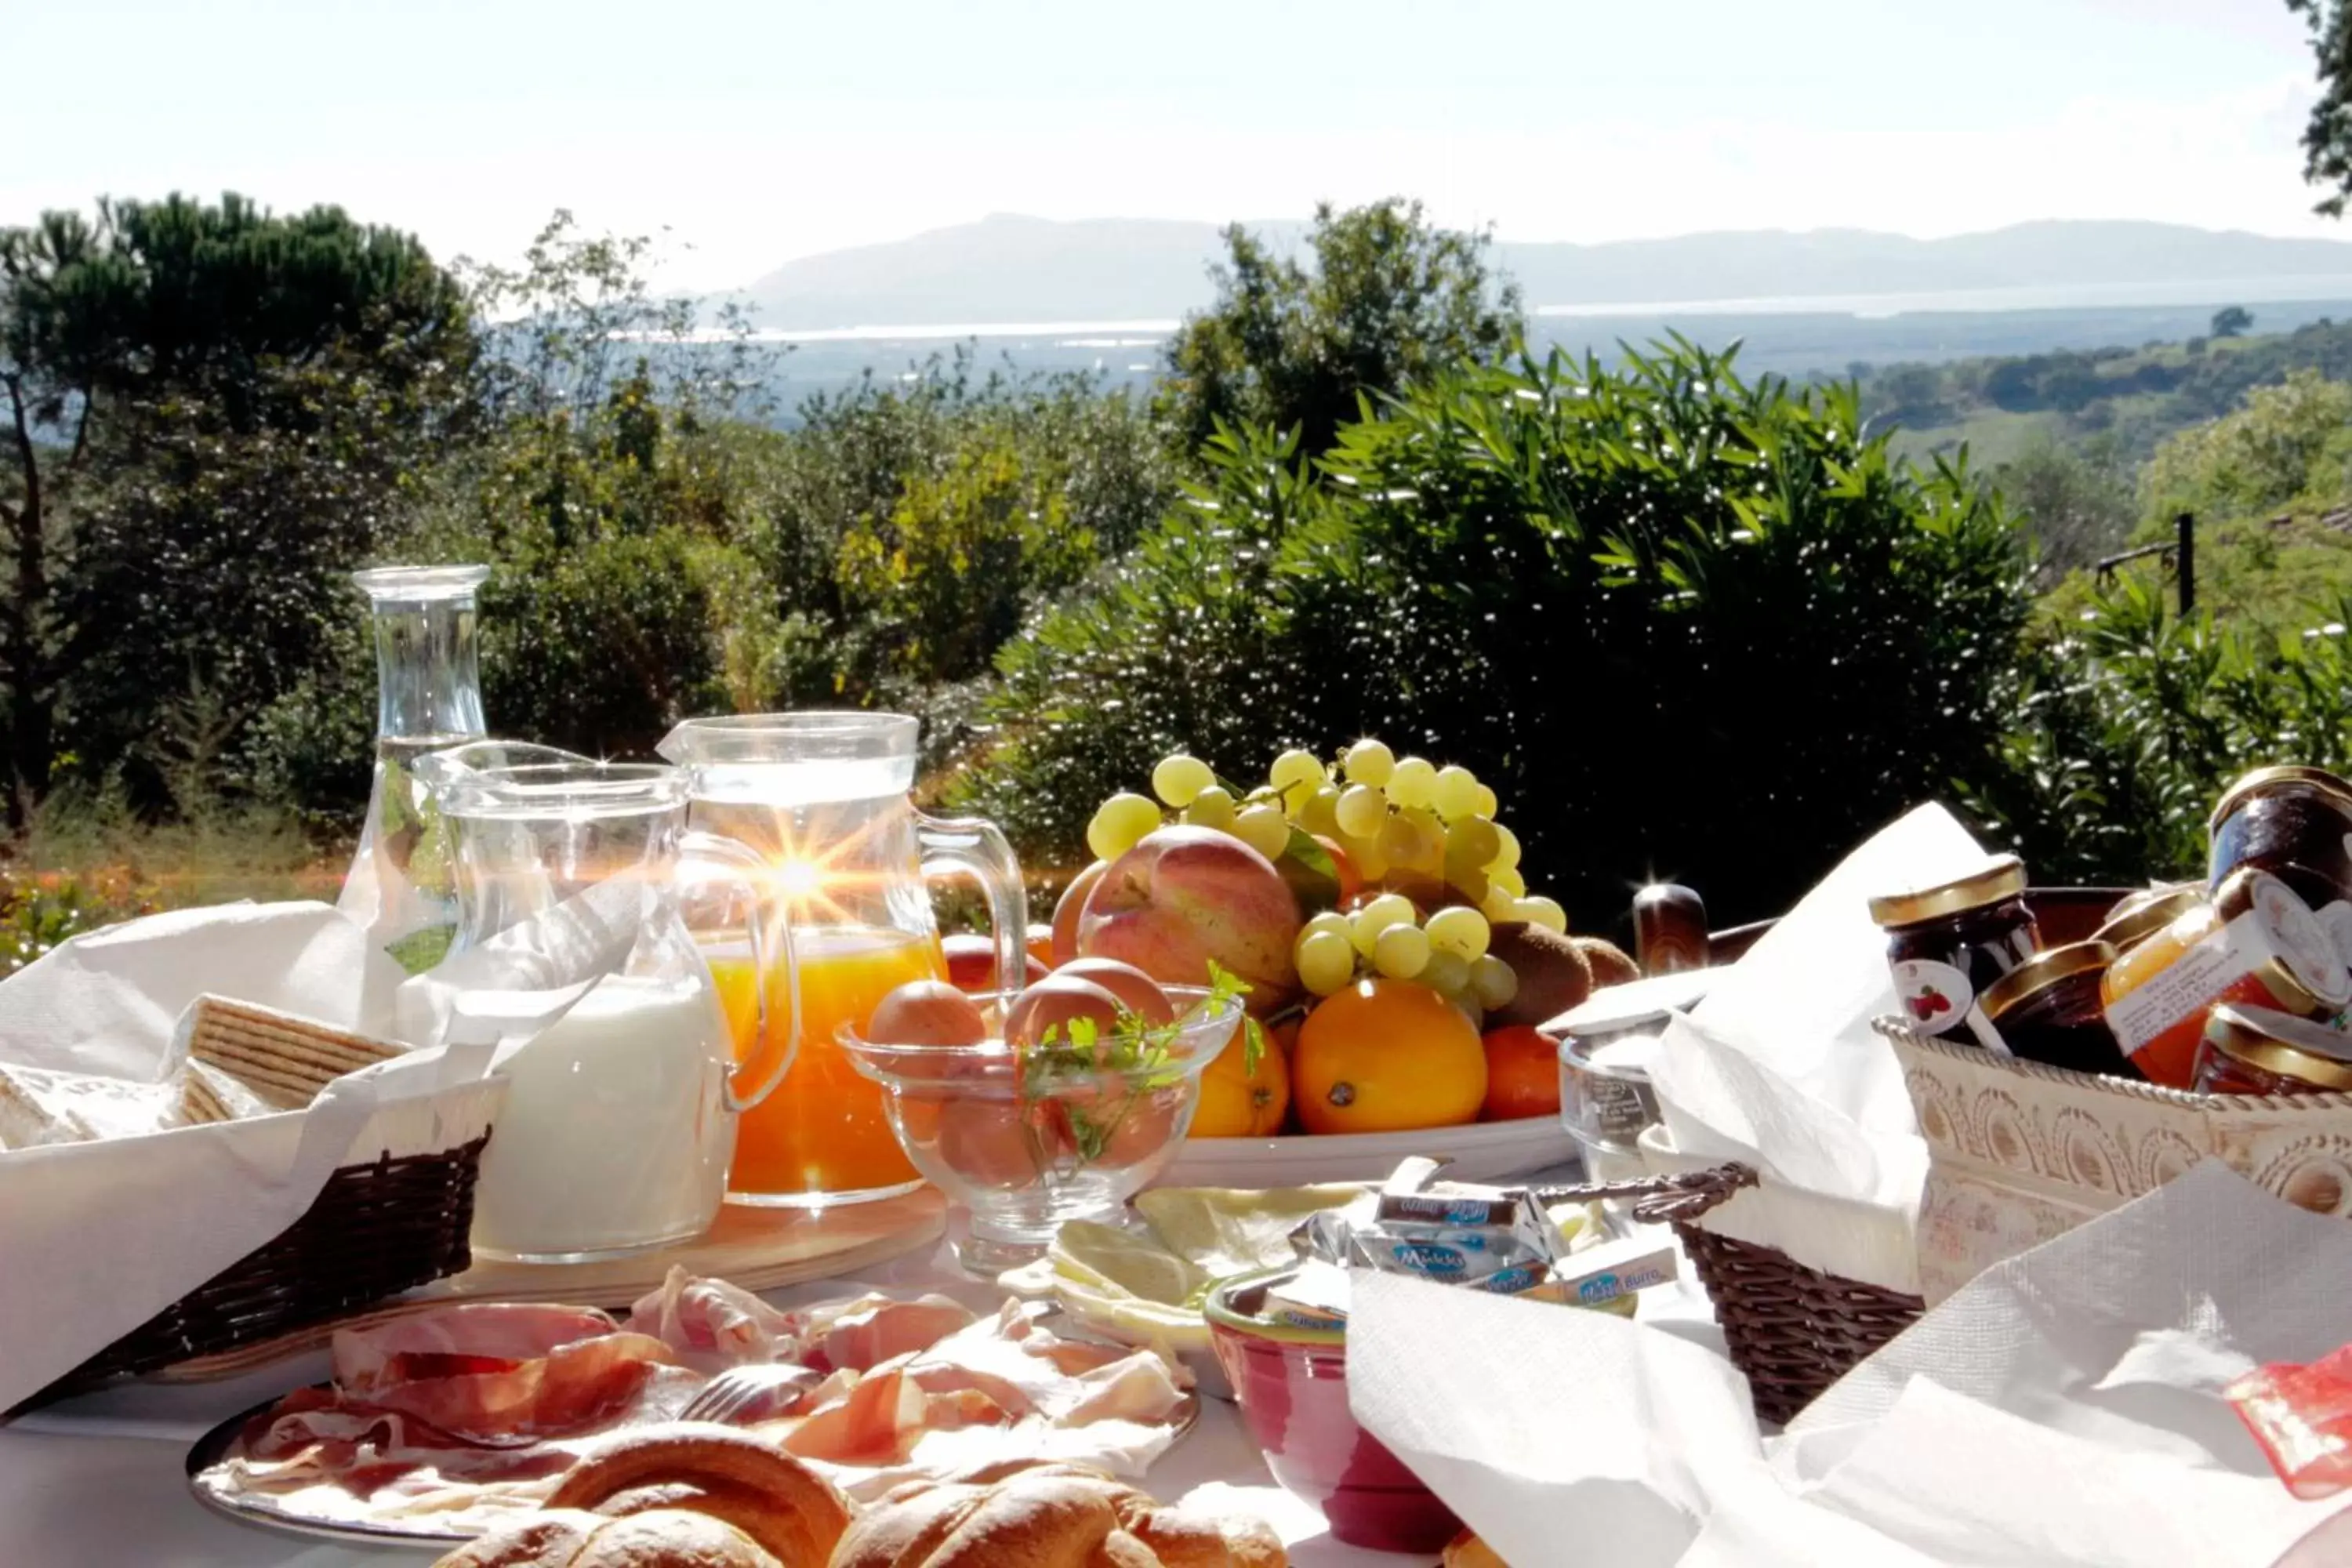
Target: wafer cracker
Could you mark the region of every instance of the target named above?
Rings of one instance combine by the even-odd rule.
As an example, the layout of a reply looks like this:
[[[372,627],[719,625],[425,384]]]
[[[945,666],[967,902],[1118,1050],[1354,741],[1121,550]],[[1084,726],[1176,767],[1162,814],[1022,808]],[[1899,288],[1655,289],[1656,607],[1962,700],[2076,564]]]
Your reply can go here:
[[[189,1125],[209,1124],[266,1115],[289,1107],[277,1105],[238,1078],[210,1064],[192,1059],[183,1064],[181,1077],[181,1121]]]
[[[173,1086],[17,1066],[0,1067],[0,1149],[18,1149],[153,1133],[179,1124],[179,1097]]]
[[[212,1067],[238,1081],[271,1106],[281,1109],[304,1108],[333,1079],[402,1054],[402,1047],[287,1014],[208,994],[196,1000],[184,1024],[189,1060]]]

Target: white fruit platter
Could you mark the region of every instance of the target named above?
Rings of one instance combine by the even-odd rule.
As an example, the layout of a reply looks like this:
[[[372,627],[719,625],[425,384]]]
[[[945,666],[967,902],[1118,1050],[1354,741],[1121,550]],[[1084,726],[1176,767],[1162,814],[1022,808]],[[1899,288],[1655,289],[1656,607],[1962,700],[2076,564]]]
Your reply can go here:
[[[1579,1158],[1577,1146],[1559,1118],[1545,1116],[1398,1132],[1187,1139],[1154,1184],[1181,1187],[1267,1188],[1385,1179],[1403,1159],[1418,1155],[1448,1160],[1448,1179],[1484,1184],[1570,1165]]]

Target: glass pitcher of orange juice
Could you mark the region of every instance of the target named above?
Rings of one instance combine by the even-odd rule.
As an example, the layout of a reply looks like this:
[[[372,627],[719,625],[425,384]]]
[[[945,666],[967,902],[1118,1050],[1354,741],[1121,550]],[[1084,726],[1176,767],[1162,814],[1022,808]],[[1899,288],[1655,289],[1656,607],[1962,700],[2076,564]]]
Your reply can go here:
[[[808,710],[687,721],[660,742],[659,755],[690,773],[694,827],[743,843],[766,862],[764,923],[788,945],[793,963],[766,963],[740,938],[698,934],[734,1031],[738,1061],[747,1068],[785,1058],[791,1064],[779,1089],[740,1121],[728,1196],[733,1203],[820,1205],[897,1195],[920,1184],[887,1123],[880,1087],[859,1074],[835,1041],[842,1025],[864,1030],[878,1000],[901,983],[946,977],[927,876],[963,873],[980,882],[995,931],[999,975],[1016,989],[1025,963],[1026,902],[1018,866],[1003,834],[986,821],[931,819],[911,804],[919,721],[911,716],[847,710]]]

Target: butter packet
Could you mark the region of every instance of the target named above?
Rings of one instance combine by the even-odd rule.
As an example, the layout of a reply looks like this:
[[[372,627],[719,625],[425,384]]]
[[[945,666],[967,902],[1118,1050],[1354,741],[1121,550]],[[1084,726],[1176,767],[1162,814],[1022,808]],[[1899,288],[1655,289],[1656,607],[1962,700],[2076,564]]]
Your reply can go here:
[[[1527,1192],[1433,1182],[1439,1167],[1433,1160],[1413,1159],[1403,1163],[1382,1188],[1339,1210],[1315,1215],[1293,1238],[1301,1252],[1328,1263],[1412,1274],[1441,1282],[1471,1285],[1496,1293],[1519,1294],[1550,1279],[1567,1244],[1538,1203]]]
[[[1601,1244],[1577,1254],[1557,1267],[1549,1279],[1528,1289],[1532,1298],[1587,1306],[1600,1306],[1656,1285],[1669,1282],[1679,1277],[1675,1247],[1633,1237]]]

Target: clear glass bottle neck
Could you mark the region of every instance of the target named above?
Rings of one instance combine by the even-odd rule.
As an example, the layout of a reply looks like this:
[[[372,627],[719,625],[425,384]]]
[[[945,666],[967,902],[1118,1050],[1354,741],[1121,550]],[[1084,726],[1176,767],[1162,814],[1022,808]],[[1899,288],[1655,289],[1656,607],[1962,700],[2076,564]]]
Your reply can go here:
[[[475,595],[471,592],[425,598],[374,595],[371,606],[379,675],[378,739],[454,743],[487,734],[481,700],[477,638],[478,615]]]

